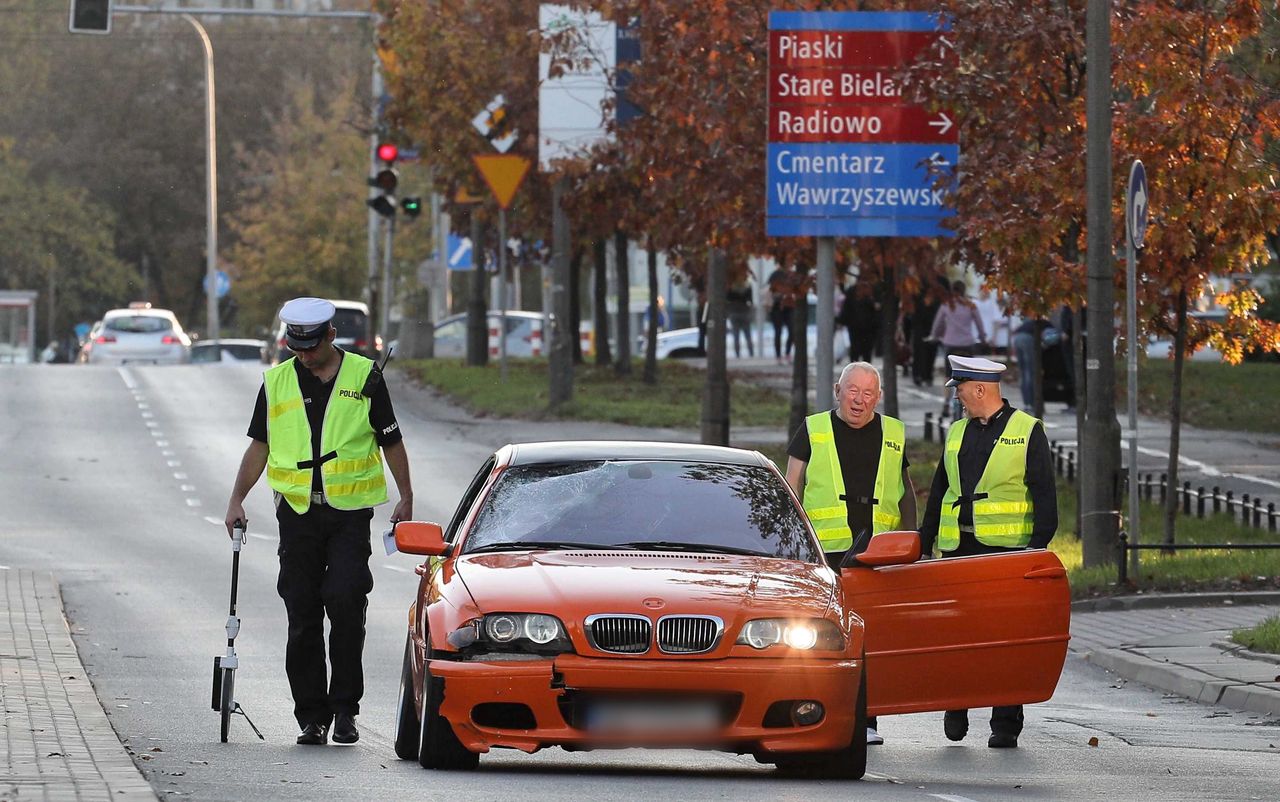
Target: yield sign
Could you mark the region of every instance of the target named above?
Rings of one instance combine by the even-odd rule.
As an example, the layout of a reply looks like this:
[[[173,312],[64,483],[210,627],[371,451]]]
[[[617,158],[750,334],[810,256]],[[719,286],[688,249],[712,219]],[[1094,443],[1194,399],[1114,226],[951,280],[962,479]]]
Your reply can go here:
[[[531,165],[531,161],[519,155],[475,155],[473,160],[500,207],[505,210],[509,208],[515,193],[526,175]]]

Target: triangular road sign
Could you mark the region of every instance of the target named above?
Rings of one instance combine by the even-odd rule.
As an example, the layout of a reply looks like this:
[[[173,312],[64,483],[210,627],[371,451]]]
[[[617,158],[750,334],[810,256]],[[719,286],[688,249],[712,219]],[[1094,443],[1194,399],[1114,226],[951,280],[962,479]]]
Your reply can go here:
[[[516,192],[532,165],[530,160],[518,155],[475,155],[473,160],[500,207],[505,210],[509,208]]]

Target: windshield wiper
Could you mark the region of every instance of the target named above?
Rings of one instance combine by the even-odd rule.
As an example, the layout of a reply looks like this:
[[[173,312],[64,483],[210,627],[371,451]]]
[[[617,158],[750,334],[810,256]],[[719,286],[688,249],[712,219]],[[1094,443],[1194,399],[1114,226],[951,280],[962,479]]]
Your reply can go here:
[[[633,548],[639,550],[666,551],[687,551],[769,557],[776,556],[766,552],[745,548],[713,544],[670,541],[634,541],[621,544],[619,546]]]
[[[542,540],[535,540],[531,541],[523,541],[496,543],[480,546],[473,549],[469,549],[464,553],[471,554],[490,552],[530,550],[555,550],[559,549],[612,550],[626,549],[628,547],[618,545],[564,541]]]

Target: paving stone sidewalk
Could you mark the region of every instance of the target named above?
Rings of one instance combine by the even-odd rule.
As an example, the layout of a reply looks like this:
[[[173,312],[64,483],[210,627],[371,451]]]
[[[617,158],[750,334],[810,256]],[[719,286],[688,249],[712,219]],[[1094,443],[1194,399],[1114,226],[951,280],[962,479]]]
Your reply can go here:
[[[1250,594],[1187,594],[1183,596],[1143,597],[1140,604],[1113,603],[1096,612],[1088,604],[1073,610],[1071,626],[1071,650],[1087,661],[1148,686],[1175,693],[1198,702],[1280,717],[1280,663],[1272,656],[1251,654],[1228,640],[1232,630],[1253,625],[1267,617],[1280,614],[1280,593]],[[1154,607],[1163,603],[1177,606]]]
[[[23,800],[114,800],[155,802],[157,796],[131,760],[109,722],[80,661],[65,620],[59,588],[50,574],[0,567],[4,606],[0,616],[0,705],[3,709],[5,761],[0,770],[0,802]]]

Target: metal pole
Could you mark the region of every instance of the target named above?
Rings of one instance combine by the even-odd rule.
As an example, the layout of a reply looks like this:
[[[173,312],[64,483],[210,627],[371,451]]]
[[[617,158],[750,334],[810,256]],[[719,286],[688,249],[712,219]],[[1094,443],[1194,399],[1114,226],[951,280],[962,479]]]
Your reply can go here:
[[[375,45],[372,62],[371,89],[371,130],[369,145],[369,176],[375,176],[378,171],[377,149],[380,124],[380,105],[379,100],[383,92],[383,82],[380,69],[380,62]],[[367,260],[368,278],[364,292],[364,302],[372,305],[379,267],[378,256],[378,227],[382,217],[370,206],[367,211]],[[370,186],[367,198],[374,199],[380,194],[378,188]]]
[[[392,302],[393,286],[393,244],[395,224],[395,216],[386,219],[386,223],[383,254],[382,285],[379,309],[379,332],[383,338],[384,348],[389,339],[389,313]]]
[[[183,18],[193,26],[201,39],[205,54],[206,99],[205,108],[206,130],[206,286],[207,338],[216,342],[220,337],[220,324],[217,293],[217,181],[216,146],[215,78],[212,45],[206,30],[201,23],[189,14],[182,14]]]
[[[815,384],[815,408],[820,410],[833,408],[833,387],[834,287],[834,237],[817,237],[817,341],[815,348],[816,379]]]
[[[508,376],[506,338],[507,326],[507,258],[506,235],[506,210],[503,206],[499,208],[498,263],[498,278],[499,332],[498,340],[499,345],[500,379],[504,384]]]
[[[1139,499],[1137,424],[1138,373],[1137,358],[1138,341],[1137,318],[1137,250],[1134,245],[1130,220],[1131,214],[1126,199],[1126,244],[1127,290],[1126,310],[1127,322],[1127,399],[1129,426],[1129,501],[1130,521],[1127,528],[1133,545],[1141,543]],[[1131,575],[1140,576],[1139,556],[1140,550],[1134,549],[1129,552]]]

